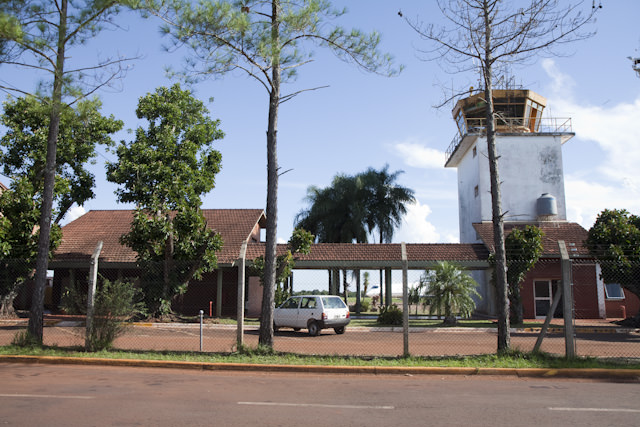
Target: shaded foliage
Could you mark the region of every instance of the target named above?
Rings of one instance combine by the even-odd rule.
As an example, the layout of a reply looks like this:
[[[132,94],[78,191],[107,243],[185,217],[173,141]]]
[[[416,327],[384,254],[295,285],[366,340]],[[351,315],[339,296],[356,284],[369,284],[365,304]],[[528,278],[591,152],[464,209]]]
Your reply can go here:
[[[598,216],[594,224],[590,229],[585,244],[591,254],[597,258],[600,263],[602,274],[602,279],[607,283],[617,283],[640,298],[640,216],[632,214],[624,209],[605,209]],[[640,322],[640,312],[635,316]]]
[[[521,284],[525,277],[528,271],[532,269],[542,254],[543,250],[543,245],[542,241],[544,234],[538,227],[529,225],[522,228],[514,228],[506,238],[505,243],[507,262],[507,280],[509,287],[510,313],[512,323],[519,324],[523,323],[523,311],[521,293]]]

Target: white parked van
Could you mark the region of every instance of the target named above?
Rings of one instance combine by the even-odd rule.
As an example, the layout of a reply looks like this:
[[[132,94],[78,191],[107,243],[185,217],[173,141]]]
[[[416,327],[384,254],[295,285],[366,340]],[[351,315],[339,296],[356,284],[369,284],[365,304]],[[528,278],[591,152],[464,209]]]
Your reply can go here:
[[[298,296],[293,296],[288,299],[274,311],[274,332],[283,327],[290,327],[297,331],[304,328],[308,329],[309,335],[315,336],[319,334],[322,329],[333,328],[337,334],[343,334],[345,331],[345,327],[350,321],[349,309],[340,297],[328,295],[300,295]]]

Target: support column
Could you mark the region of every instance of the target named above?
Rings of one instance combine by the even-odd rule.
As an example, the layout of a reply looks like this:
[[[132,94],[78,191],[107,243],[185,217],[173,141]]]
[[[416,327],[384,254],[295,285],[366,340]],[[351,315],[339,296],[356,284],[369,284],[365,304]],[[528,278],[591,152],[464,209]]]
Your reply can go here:
[[[220,267],[217,271],[217,277],[216,300],[216,311],[215,313],[217,318],[222,318],[222,299],[223,277],[223,271]]]
[[[392,302],[392,270],[388,267],[385,271],[385,304],[387,307],[391,306]]]

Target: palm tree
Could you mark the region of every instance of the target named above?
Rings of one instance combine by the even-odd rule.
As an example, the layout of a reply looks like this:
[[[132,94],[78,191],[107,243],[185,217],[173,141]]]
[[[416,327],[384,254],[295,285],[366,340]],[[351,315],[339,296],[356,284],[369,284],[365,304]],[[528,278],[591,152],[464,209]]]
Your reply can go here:
[[[357,176],[338,175],[334,178],[330,187],[322,189],[314,186],[308,188],[306,200],[310,203],[310,207],[297,214],[295,221],[297,227],[301,227],[315,235],[318,242],[329,243],[350,243],[354,242],[367,243],[367,231],[365,225],[366,210],[363,201],[363,186],[361,178]],[[347,273],[343,270],[343,286],[345,303],[347,303]]]
[[[476,291],[477,283],[467,274],[460,269],[457,265],[447,262],[441,262],[432,270],[426,270],[420,280],[420,287],[427,287],[428,301],[424,302],[429,304],[429,315],[435,314],[439,317],[444,314],[444,325],[455,325],[457,322],[455,315],[458,314],[462,317],[470,317],[476,306],[473,296],[480,298],[480,294]]]
[[[389,172],[389,165],[387,164],[380,171],[370,168],[361,175],[367,193],[365,202],[367,211],[366,220],[368,231],[372,234],[376,228],[379,234],[379,243],[391,243],[395,229],[401,224],[402,218],[407,212],[406,204],[415,203],[414,190],[396,184],[397,179],[404,171]],[[380,281],[381,303],[383,295],[383,272],[382,268],[379,272]],[[386,297],[390,302],[390,296]]]
[[[404,171],[389,172],[389,165],[387,164],[380,171],[370,168],[361,175],[365,187],[366,195],[365,206],[366,204],[366,224],[370,234],[377,228],[379,235],[379,243],[391,243],[395,229],[401,224],[402,218],[407,212],[406,204],[415,203],[414,191],[408,188],[396,184],[397,179]]]
[[[363,202],[363,186],[362,179],[357,176],[338,175],[334,178],[330,187],[320,188],[314,186],[308,187],[306,200],[310,203],[310,207],[298,213],[295,219],[296,227],[304,228],[314,234],[318,242],[329,243],[349,243],[354,242],[367,243],[367,231],[365,226],[366,208]]]

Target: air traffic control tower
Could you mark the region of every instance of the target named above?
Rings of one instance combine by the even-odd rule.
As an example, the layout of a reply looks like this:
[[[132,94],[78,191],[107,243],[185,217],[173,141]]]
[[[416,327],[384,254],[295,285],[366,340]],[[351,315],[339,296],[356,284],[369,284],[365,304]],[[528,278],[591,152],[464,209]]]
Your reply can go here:
[[[542,116],[547,100],[530,90],[509,89],[493,91],[495,118],[496,144],[499,176],[501,183],[501,199],[505,222],[535,223],[542,221],[566,221],[566,213],[562,153],[562,145],[576,134],[572,132],[570,119],[547,118]],[[489,165],[486,132],[486,120],[484,91],[458,101],[453,110],[453,116],[457,124],[458,132],[447,151],[445,167],[456,167],[458,174],[459,225],[461,243],[476,243],[481,242],[472,224],[492,221]]]

